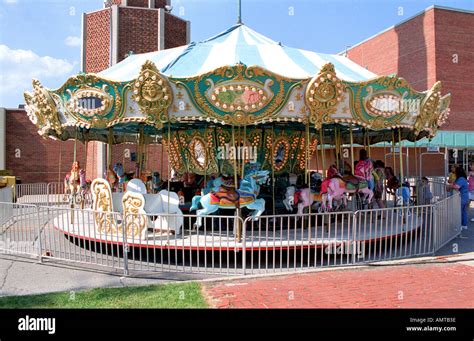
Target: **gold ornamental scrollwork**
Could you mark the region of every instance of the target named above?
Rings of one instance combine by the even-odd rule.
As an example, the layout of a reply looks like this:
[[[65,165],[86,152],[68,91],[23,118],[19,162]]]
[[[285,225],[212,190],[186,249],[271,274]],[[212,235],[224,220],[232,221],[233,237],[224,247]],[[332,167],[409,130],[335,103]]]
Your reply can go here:
[[[40,129],[39,134],[43,136],[51,129],[55,131],[59,135],[61,134],[62,130],[56,103],[50,94],[41,84],[38,80],[34,79],[32,82],[33,88],[33,93],[25,92],[24,96],[26,103],[26,110],[31,121]]]
[[[329,123],[331,120],[331,116],[336,110],[337,105],[342,99],[344,88],[342,81],[337,77],[332,63],[327,63],[322,68],[318,74],[308,84],[305,93],[305,104],[309,107],[310,111],[309,121],[318,129],[325,123]]]
[[[135,237],[143,236],[143,232],[146,232],[147,218],[146,213],[144,209],[145,203],[145,199],[141,193],[136,193],[127,191],[124,195],[122,199],[122,204],[124,217],[123,226],[127,237]]]
[[[139,76],[133,83],[133,98],[138,104],[142,112],[147,115],[147,123],[152,124],[159,128],[163,126],[161,125],[168,120],[167,115],[167,110],[172,103],[173,97],[172,90],[166,78],[161,75],[154,63],[148,60],[142,66]]]
[[[417,134],[426,129],[432,137],[437,130],[438,126],[438,121],[440,113],[441,95],[441,82],[437,81],[433,86],[423,101],[421,107],[419,114],[414,125],[416,135]]]
[[[95,228],[98,233],[116,233],[118,229],[117,223],[114,217],[113,212],[112,193],[111,188],[107,180],[101,178],[97,178],[93,180],[91,186],[91,190],[93,198],[93,205]]]

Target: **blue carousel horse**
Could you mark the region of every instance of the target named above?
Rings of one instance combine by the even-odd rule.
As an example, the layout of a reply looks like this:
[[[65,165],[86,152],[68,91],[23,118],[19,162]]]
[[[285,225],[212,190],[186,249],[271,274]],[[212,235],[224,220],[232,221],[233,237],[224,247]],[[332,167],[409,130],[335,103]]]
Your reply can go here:
[[[269,171],[257,170],[258,165],[254,164],[247,164],[245,168],[245,176],[240,182],[240,187],[236,190],[228,185],[225,178],[220,177],[208,182],[202,196],[198,195],[193,197],[190,211],[197,210],[197,218],[195,226],[198,230],[202,225],[202,216],[211,214],[215,212],[220,208],[227,209],[232,209],[246,207],[251,210],[254,210],[252,216],[255,220],[265,211],[265,200],[257,198],[260,190],[260,186],[266,182],[269,176]],[[198,210],[199,202],[203,208]]]

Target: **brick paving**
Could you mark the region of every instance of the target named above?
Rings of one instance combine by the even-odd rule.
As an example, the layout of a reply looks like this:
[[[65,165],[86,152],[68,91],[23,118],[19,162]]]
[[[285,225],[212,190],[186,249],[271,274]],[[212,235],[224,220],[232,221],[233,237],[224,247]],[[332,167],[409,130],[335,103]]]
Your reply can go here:
[[[218,308],[474,308],[474,266],[460,263],[447,263],[441,264],[407,265],[345,270],[324,271],[303,274],[205,284],[204,291],[211,305]]]

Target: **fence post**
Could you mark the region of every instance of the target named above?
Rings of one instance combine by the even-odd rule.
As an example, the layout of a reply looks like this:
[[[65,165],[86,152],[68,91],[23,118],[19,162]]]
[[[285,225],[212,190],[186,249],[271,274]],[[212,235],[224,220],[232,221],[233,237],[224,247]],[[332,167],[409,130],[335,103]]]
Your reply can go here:
[[[433,216],[432,219],[432,225],[433,233],[432,231],[433,239],[432,254],[434,255],[437,250],[437,244],[438,244],[437,240],[438,220],[438,210],[436,206],[438,206],[438,204],[436,203],[432,205],[432,209],[431,211]]]
[[[124,276],[128,276],[129,274],[128,261],[128,256],[129,248],[127,240],[126,229],[127,218],[128,214],[126,214],[123,217],[121,229],[122,235],[122,241],[123,247],[122,245],[123,251],[123,270]],[[117,229],[117,234],[119,230],[119,229]]]
[[[47,186],[47,192],[46,190],[47,194],[46,192],[47,198],[47,205],[49,208],[50,204],[50,184],[52,183],[48,183]]]
[[[352,249],[353,247],[352,256],[352,264],[354,264],[356,263],[357,251],[357,240],[356,235],[357,227],[356,229],[357,223],[357,216],[359,211],[356,211],[352,213]]]
[[[36,205],[37,219],[37,227],[38,245],[38,260],[41,264],[42,262],[42,258],[43,250],[42,252],[43,246],[42,248],[41,231],[41,227],[40,210],[39,206]]]

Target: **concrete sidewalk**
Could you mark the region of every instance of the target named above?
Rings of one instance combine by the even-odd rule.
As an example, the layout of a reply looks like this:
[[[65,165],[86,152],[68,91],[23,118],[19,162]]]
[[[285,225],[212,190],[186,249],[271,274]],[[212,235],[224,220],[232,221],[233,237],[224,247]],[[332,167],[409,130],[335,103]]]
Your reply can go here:
[[[125,277],[119,272],[85,269],[87,268],[77,268],[78,265],[73,264],[69,265],[58,263],[47,262],[41,263],[33,259],[23,258],[1,255],[0,262],[0,296],[23,295],[39,294],[52,292],[69,291],[77,291],[95,288],[113,287],[136,286],[167,283],[173,281],[199,280],[204,276],[196,275],[176,274],[164,273],[138,277]]]

